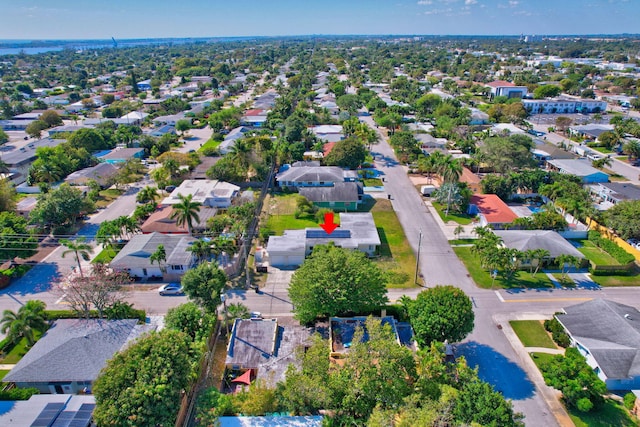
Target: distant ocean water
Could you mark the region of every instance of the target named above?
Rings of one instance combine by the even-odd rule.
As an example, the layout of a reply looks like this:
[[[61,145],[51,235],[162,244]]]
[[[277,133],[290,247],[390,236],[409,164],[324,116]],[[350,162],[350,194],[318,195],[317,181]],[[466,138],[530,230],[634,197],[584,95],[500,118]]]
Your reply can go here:
[[[60,51],[64,49],[61,47],[27,47],[25,48],[0,48],[0,56],[6,55],[10,55],[19,54],[22,52],[29,55],[42,53],[56,51]]]

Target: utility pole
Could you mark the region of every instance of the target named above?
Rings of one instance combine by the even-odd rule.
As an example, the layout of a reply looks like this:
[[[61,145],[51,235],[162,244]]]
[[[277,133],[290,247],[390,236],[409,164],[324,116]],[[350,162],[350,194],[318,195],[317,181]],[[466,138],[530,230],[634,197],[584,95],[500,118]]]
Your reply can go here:
[[[419,241],[417,253],[416,262],[416,267],[415,272],[414,283],[418,284],[418,276],[419,264],[421,247],[422,235],[422,230],[420,229],[419,237]]]

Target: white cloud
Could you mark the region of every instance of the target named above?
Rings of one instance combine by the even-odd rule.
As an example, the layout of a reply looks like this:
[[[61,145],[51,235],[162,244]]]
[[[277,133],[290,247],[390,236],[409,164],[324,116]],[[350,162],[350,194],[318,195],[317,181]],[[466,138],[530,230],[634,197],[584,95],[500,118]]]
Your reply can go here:
[[[465,0],[465,5],[472,5],[477,4],[478,1],[476,0]]]
[[[434,9],[427,11],[424,12],[425,15],[434,15],[445,14],[449,14],[454,10],[450,8],[446,8],[448,9]]]
[[[509,6],[513,7],[517,6],[520,2],[517,0],[509,0]]]
[[[434,2],[431,0],[420,0],[416,3],[419,5],[430,5]]]

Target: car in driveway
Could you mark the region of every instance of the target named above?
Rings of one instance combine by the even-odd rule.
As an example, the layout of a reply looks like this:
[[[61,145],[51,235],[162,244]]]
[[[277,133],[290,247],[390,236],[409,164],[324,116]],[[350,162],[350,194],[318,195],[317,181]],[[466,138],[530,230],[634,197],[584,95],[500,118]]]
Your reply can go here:
[[[183,294],[183,290],[182,286],[178,283],[171,283],[163,285],[159,288],[158,289],[159,295],[163,296],[168,295],[181,295]]]

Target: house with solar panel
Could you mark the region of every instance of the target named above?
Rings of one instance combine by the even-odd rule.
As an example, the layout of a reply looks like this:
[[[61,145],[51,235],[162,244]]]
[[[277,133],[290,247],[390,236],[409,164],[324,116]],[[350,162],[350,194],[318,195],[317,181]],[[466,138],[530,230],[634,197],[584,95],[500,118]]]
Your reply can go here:
[[[339,213],[340,226],[330,234],[321,228],[307,228],[300,230],[285,230],[283,236],[270,236],[266,248],[270,265],[277,267],[296,267],[302,264],[307,256],[311,254],[314,246],[326,244],[331,242],[337,246],[347,249],[359,250],[370,256],[374,255],[381,242],[372,214],[368,213]]]
[[[23,388],[33,387],[46,394],[74,394],[91,389],[101,370],[111,358],[138,337],[154,329],[152,325],[139,325],[137,319],[110,320],[102,319],[58,319],[2,380]]]

